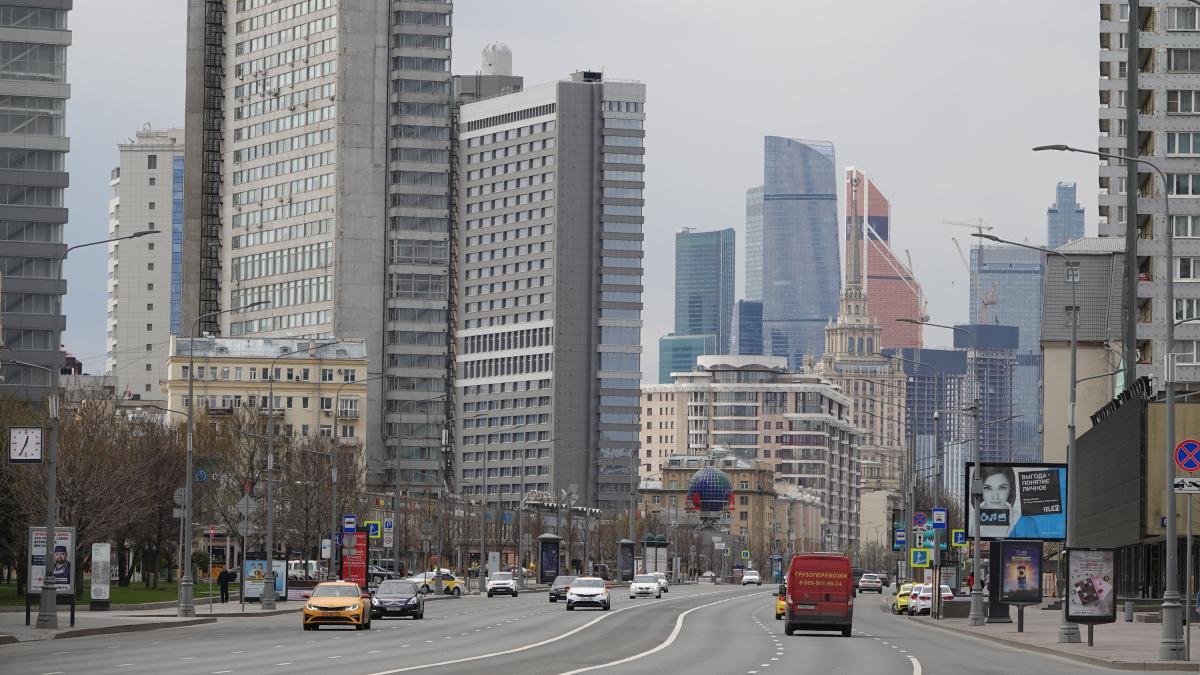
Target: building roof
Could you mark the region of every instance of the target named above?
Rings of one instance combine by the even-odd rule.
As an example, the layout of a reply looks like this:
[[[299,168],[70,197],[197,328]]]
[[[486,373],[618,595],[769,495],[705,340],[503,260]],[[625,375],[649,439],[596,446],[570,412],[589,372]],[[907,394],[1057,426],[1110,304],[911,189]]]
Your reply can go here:
[[[1108,254],[1124,252],[1125,244],[1123,237],[1085,237],[1067,243],[1054,250],[1067,254]]]
[[[324,345],[297,356],[308,359],[361,360],[366,359],[365,340],[324,341],[281,338],[235,338],[203,337],[194,339],[195,356],[210,358],[273,358],[308,349],[317,344]],[[171,356],[182,356],[189,355],[192,338],[176,337],[173,341]]]

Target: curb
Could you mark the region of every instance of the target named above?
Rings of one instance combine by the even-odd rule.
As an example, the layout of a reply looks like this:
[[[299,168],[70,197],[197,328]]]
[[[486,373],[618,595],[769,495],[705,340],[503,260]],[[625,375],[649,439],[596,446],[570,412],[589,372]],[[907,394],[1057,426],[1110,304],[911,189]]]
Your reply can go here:
[[[204,618],[172,622],[163,622],[136,624],[127,624],[112,626],[73,630],[66,631],[55,635],[53,639],[64,639],[106,634],[149,631],[166,628],[179,627],[216,623],[216,618]]]
[[[1016,648],[1116,670],[1131,671],[1155,671],[1200,672],[1200,664],[1193,663],[1145,661],[1114,661],[1075,653],[979,632],[965,630],[939,623],[932,620],[918,617],[915,619],[926,625],[935,627],[948,632],[976,637]]]
[[[0,635],[0,645],[10,644],[14,644],[20,642],[15,636],[9,635]]]
[[[230,612],[208,613],[197,610],[196,615],[197,618],[241,618],[277,616],[299,611],[303,608],[297,605],[297,607],[264,611],[256,611],[251,613],[237,612]],[[152,618],[166,618],[176,616],[175,614],[163,614],[159,615],[144,615]]]

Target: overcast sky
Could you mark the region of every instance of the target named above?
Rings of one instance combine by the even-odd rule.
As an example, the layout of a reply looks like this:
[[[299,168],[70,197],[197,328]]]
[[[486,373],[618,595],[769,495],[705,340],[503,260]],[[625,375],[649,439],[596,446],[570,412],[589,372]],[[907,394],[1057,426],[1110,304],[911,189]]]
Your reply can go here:
[[[1089,156],[1030,152],[1034,144],[1065,143],[1095,149],[1097,133],[1097,4],[1089,0],[1014,0],[1003,4],[955,0],[744,0],[734,3],[705,0],[457,0],[454,18],[455,73],[475,73],[482,45],[498,40],[512,47],[515,74],[524,76],[527,85],[562,77],[577,69],[600,69],[610,78],[639,80],[647,84],[646,275],[643,381],[657,381],[657,338],[673,329],[673,234],[682,227],[738,229],[737,289],[743,291],[744,189],[761,183],[763,135],[828,140],[835,144],[839,169],[853,164],[868,172],[892,202],[892,240],[900,258],[909,248],[935,322],[967,320],[967,275],[949,237],[971,242],[968,232],[940,221],[984,219],[1002,237],[1045,243],[1045,211],[1060,180],[1077,181],[1090,235],[1096,231],[1096,165]],[[185,20],[182,0],[77,1],[71,20],[69,133],[72,137],[69,244],[105,238],[109,172],[117,160],[116,145],[146,123],[159,127],[182,124]],[[88,372],[103,372],[105,271],[103,247],[75,252],[69,262],[66,347],[84,359]],[[925,343],[943,347],[951,339],[932,328]]]

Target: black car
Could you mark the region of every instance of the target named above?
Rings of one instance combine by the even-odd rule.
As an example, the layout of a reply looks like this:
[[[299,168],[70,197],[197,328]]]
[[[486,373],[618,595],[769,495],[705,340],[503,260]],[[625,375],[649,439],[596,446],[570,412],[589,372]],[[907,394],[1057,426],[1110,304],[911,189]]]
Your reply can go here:
[[[557,576],[554,580],[549,590],[549,601],[553,603],[559,600],[566,600],[567,590],[570,584],[576,577],[572,576]]]
[[[424,598],[414,582],[400,580],[384,580],[377,588],[371,598],[372,612],[372,618],[384,618],[390,616],[410,616],[414,619],[422,619],[424,614]]]

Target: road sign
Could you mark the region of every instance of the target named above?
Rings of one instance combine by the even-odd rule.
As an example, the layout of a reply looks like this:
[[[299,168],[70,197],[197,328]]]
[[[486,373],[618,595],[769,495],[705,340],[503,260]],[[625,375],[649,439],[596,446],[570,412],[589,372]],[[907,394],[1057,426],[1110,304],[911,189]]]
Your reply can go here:
[[[236,507],[237,512],[245,517],[248,517],[257,510],[253,499],[249,495],[245,495],[237,502]]]
[[[202,483],[206,481],[208,477],[207,471],[200,469],[195,472],[195,478],[196,482]]]
[[[964,529],[953,529],[951,531],[953,545],[957,547],[963,547],[967,546],[967,539]]]
[[[722,549],[724,557],[729,557],[731,554],[731,549],[722,547]]]
[[[382,535],[382,526],[380,521],[364,521],[364,525],[367,529],[369,539],[379,539]]]
[[[769,558],[773,561],[778,561],[782,560],[782,556],[778,554],[772,554]]]
[[[356,516],[352,514],[347,514],[343,516],[343,524],[342,529],[344,533],[354,533],[357,529],[357,523]]]
[[[1200,479],[1178,477],[1173,480],[1173,488],[1176,493],[1191,494],[1200,494]]]
[[[926,532],[933,529],[932,523],[928,523],[921,525],[914,525],[912,528],[913,532],[917,534]]]
[[[249,523],[246,521],[241,521],[238,526],[238,532],[241,537],[244,538],[248,537],[250,532]]]
[[[185,489],[181,487],[176,489],[174,493],[174,502],[179,506],[183,506],[186,498]]]
[[[922,526],[926,524],[927,520],[927,514],[922,511],[916,511],[913,516],[913,524],[916,526]]]
[[[932,555],[931,549],[925,548],[914,548],[910,550],[910,566],[916,568],[929,568]]]
[[[895,542],[898,543],[903,544],[907,542],[907,532],[903,529],[896,529],[895,532]]]
[[[383,529],[385,533],[392,532],[394,531],[394,521],[390,518],[388,518],[383,521]]]
[[[1191,439],[1180,442],[1175,449],[1175,462],[1178,468],[1188,472],[1194,472],[1200,469],[1200,442]]]
[[[385,530],[383,534],[383,545],[385,548],[389,548],[393,547],[394,543],[394,532]]]
[[[744,560],[749,560],[750,558],[750,551],[745,549],[744,548],[741,552],[741,558]]]
[[[947,526],[947,510],[944,508],[933,508],[933,519],[932,524],[935,529],[945,529]]]
[[[722,550],[726,549],[726,544],[722,541],[715,541],[713,544],[714,549],[718,550]]]

